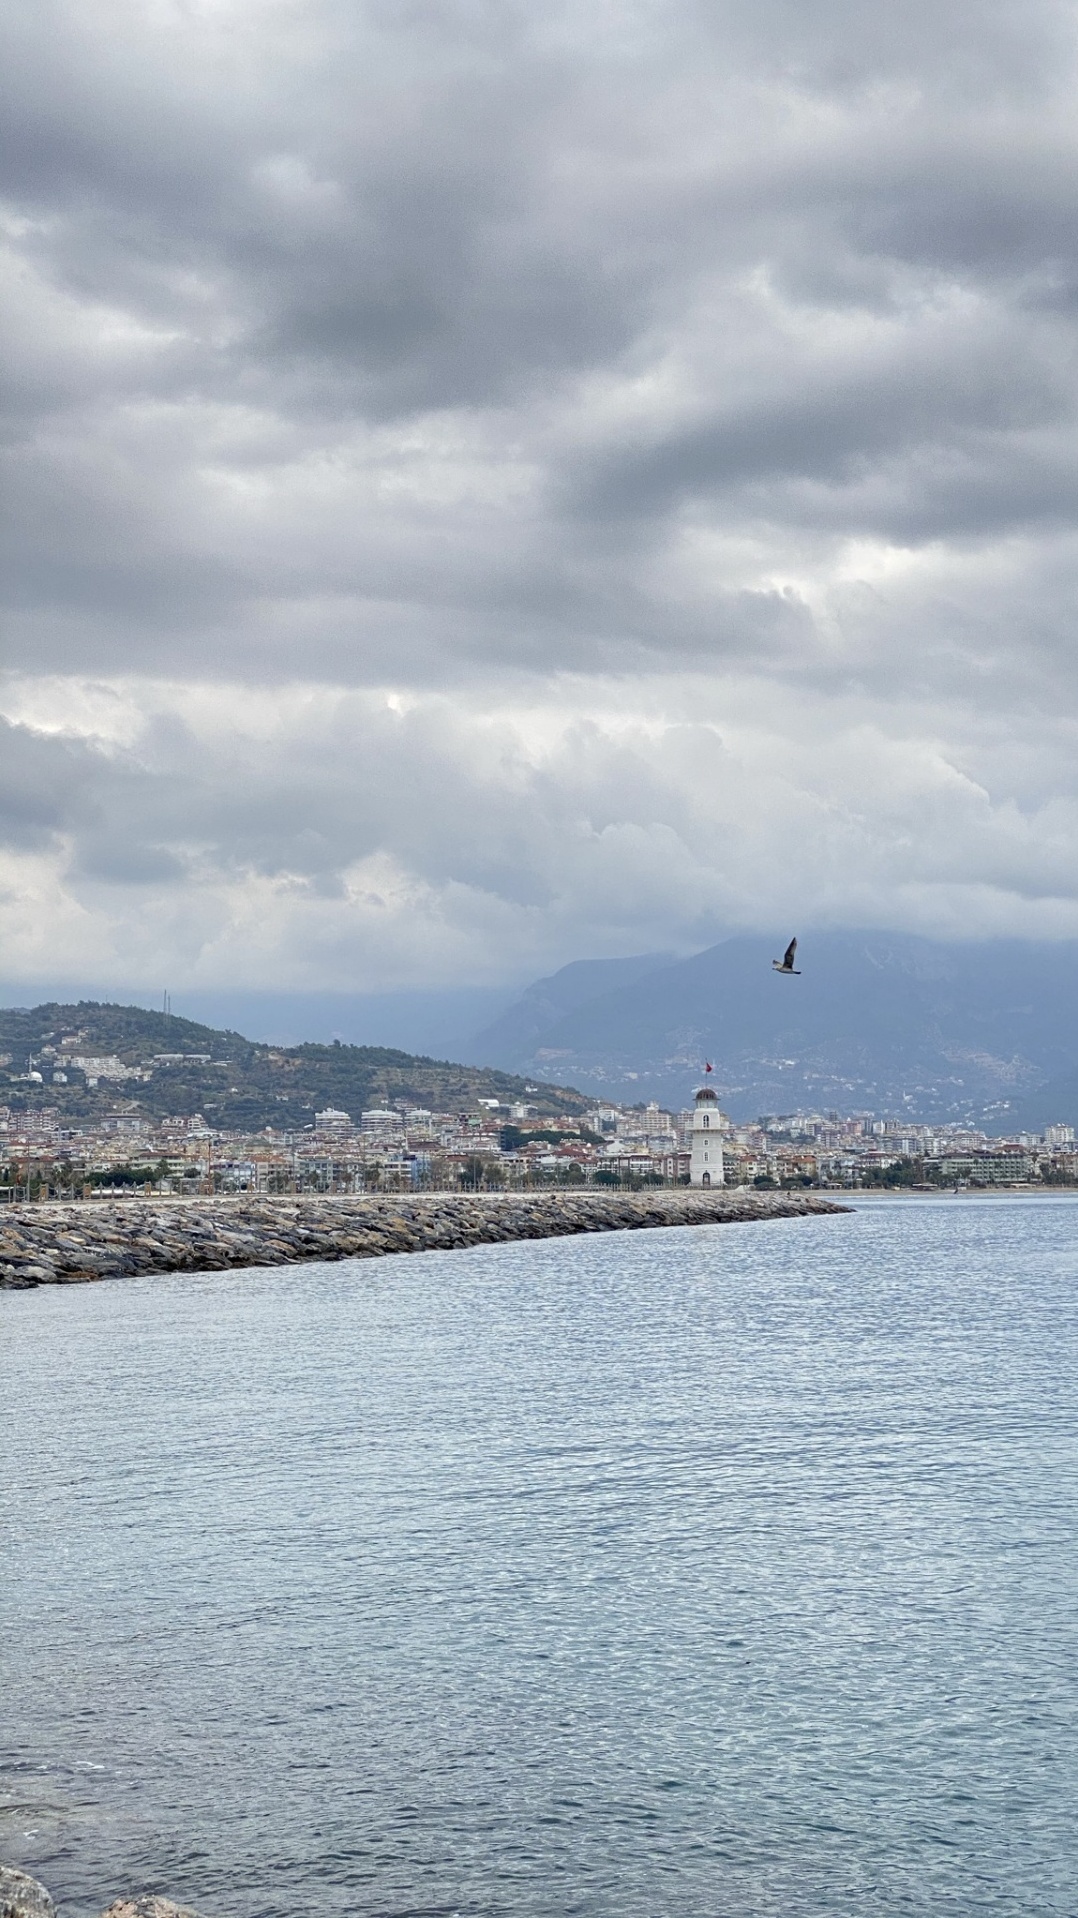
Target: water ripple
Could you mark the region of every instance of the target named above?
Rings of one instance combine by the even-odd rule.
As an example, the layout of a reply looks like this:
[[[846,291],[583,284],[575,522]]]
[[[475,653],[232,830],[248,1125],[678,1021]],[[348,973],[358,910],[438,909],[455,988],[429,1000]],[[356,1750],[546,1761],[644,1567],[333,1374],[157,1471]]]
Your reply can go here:
[[[716,1918],[869,1914],[874,1918],[1072,1918],[1078,1907],[1078,1442],[1078,1205],[997,1201],[880,1205],[843,1219],[551,1241],[403,1258],[3,1295],[0,1308],[5,1359],[0,1850],[48,1879],[69,1918],[88,1918],[122,1888],[157,1888],[224,1918],[466,1918]]]

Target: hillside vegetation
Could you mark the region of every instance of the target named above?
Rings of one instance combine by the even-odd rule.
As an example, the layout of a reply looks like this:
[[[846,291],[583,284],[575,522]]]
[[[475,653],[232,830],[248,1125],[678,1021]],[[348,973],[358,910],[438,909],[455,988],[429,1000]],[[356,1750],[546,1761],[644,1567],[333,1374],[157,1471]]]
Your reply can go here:
[[[340,1044],[273,1047],[175,1016],[134,1007],[83,1001],[75,1005],[51,1003],[28,1009],[0,1009],[0,1101],[18,1109],[54,1106],[70,1124],[97,1120],[116,1110],[138,1110],[157,1118],[203,1113],[210,1124],[225,1130],[297,1129],[311,1123],[316,1111],[332,1105],[357,1118],[364,1108],[402,1103],[443,1111],[471,1110],[478,1099],[525,1100],[544,1116],[583,1112],[587,1102],[580,1093],[501,1071],[431,1059],[388,1048]],[[89,1061],[118,1060],[132,1077],[98,1076]],[[28,1070],[41,1072],[41,1083],[26,1080]]]

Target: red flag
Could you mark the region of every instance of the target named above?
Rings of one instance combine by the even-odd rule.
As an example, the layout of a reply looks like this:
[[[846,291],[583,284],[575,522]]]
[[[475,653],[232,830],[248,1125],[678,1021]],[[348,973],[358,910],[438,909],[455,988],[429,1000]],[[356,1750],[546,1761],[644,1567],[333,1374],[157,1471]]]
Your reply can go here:
[[[705,1074],[711,1073],[713,1069],[712,1063],[709,1061],[705,1061]]]

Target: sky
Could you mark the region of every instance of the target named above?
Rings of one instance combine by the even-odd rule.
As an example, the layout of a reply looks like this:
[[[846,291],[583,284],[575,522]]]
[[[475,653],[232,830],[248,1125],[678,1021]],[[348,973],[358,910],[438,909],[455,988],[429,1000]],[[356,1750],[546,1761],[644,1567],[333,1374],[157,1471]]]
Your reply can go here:
[[[119,989],[380,992],[503,986],[578,958],[704,947],[729,933],[857,924],[951,937],[1078,936],[1078,14],[1048,0],[910,0],[894,9],[845,0],[552,0],[1,0],[0,139],[4,567],[0,710],[0,976],[21,982],[108,979]]]

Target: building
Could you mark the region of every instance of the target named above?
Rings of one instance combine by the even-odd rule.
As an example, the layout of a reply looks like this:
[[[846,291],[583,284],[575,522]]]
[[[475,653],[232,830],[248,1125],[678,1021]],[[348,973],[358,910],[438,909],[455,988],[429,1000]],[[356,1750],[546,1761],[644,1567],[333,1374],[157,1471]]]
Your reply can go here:
[[[927,1165],[940,1179],[949,1183],[964,1181],[977,1186],[1030,1182],[1035,1169],[1031,1156],[1022,1150],[1004,1145],[1000,1151],[979,1150],[969,1154],[953,1154],[928,1161]]]
[[[691,1139],[690,1185],[704,1187],[724,1185],[724,1169],[721,1136],[722,1116],[719,1111],[717,1096],[711,1086],[703,1086],[696,1092],[694,1104]]]

